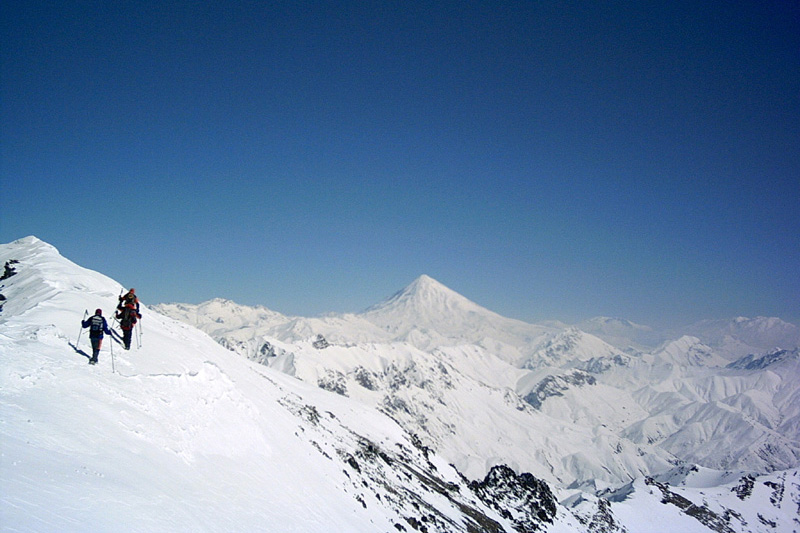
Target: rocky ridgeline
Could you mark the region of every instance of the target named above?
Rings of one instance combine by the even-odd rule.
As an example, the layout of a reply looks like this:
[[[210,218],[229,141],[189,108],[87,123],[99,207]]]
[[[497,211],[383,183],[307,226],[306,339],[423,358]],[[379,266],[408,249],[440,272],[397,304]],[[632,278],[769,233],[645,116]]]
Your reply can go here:
[[[552,523],[557,511],[557,502],[549,485],[527,473],[518,475],[506,465],[494,466],[483,481],[471,482],[454,472],[458,476],[449,481],[430,460],[430,450],[414,435],[410,435],[411,446],[399,445],[394,449],[387,448],[347,428],[330,412],[321,412],[314,406],[302,403],[300,398],[288,396],[281,402],[285,407],[311,426],[297,436],[308,440],[325,459],[340,462],[351,485],[345,489],[365,509],[372,505],[379,505],[394,512],[397,517],[394,526],[397,531],[418,531],[422,533],[504,533],[512,530],[521,533],[543,531],[546,524]],[[343,432],[349,435],[346,439],[340,438]],[[434,500],[445,503],[433,505]],[[459,517],[454,519],[453,509]]]

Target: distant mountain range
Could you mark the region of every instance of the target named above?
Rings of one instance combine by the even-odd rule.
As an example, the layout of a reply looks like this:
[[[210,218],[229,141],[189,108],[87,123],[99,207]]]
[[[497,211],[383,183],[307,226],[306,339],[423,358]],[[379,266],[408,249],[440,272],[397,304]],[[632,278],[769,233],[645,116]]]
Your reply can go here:
[[[687,462],[710,468],[766,472],[794,467],[800,462],[798,394],[800,329],[775,317],[701,322],[676,335],[620,319],[599,317],[574,326],[537,325],[503,317],[476,304],[428,276],[421,276],[407,287],[362,313],[308,318],[282,316],[262,307],[254,308],[217,300],[198,305],[170,304],[155,307],[160,312],[201,328],[231,350],[317,385],[383,410],[471,477],[484,476],[496,458],[502,458],[561,487],[625,482],[641,475],[655,475]],[[752,361],[734,364],[744,350]],[[484,439],[488,427],[498,438]],[[780,346],[781,359],[769,356]]]
[[[775,317],[737,318],[726,320],[704,320],[679,330],[659,330],[620,318],[598,317],[570,326],[554,321],[536,325],[504,317],[482,307],[426,275],[422,275],[405,288],[360,314],[332,314],[311,318],[286,316],[262,306],[242,306],[228,300],[216,299],[196,305],[188,304],[163,304],[158,307],[214,335],[216,331],[229,334],[239,323],[242,328],[254,328],[284,340],[298,340],[317,332],[341,342],[380,342],[395,341],[408,342],[422,349],[448,344],[508,341],[508,346],[527,347],[546,334],[573,327],[628,353],[643,353],[652,351],[666,342],[687,335],[696,337],[729,361],[749,354],[800,346],[800,327]],[[205,325],[210,319],[220,326],[213,328]],[[510,350],[509,357],[525,357]]]
[[[264,307],[249,307],[218,299],[200,304],[143,305],[137,346],[123,351],[113,313],[122,285],[101,274],[75,265],[41,240],[30,237],[0,247],[0,422],[0,512],[4,529],[26,531],[275,531],[551,532],[786,532],[800,529],[797,511],[800,500],[800,357],[795,326],[777,319],[734,319],[731,324],[705,323],[673,336],[617,319],[597,319],[573,326],[528,324],[492,313],[426,276],[364,313],[310,318],[283,316]],[[88,334],[79,323],[96,308],[103,310],[114,332],[105,338],[98,366],[87,365]],[[758,348],[738,358],[744,345]]]

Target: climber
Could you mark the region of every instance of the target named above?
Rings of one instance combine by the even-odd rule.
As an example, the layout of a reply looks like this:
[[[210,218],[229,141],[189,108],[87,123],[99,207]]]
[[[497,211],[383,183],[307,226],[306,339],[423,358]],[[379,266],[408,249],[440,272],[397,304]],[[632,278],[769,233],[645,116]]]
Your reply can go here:
[[[139,302],[138,298],[135,293],[135,289],[131,288],[127,293],[119,297],[119,303],[116,309],[123,310],[126,306],[130,305],[134,307],[137,313],[139,312]]]
[[[132,303],[127,303],[117,311],[115,316],[120,322],[120,326],[123,332],[123,343],[126,350],[130,349],[132,334],[133,329],[141,315],[138,311],[138,300],[136,306]]]
[[[82,321],[82,327],[85,328],[89,327],[90,331],[89,335],[91,341],[93,353],[89,361],[90,364],[96,364],[98,361],[98,357],[105,333],[111,335],[111,332],[108,327],[106,320],[102,315],[102,309],[97,308],[95,314],[87,319]]]

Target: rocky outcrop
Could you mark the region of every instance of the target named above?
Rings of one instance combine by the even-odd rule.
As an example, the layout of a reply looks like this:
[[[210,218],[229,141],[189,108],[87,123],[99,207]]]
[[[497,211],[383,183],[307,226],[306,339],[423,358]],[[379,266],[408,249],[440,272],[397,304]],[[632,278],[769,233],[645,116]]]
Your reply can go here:
[[[537,384],[532,391],[525,396],[524,400],[537,409],[541,408],[542,403],[547,399],[551,397],[564,396],[563,392],[573,387],[579,387],[596,384],[596,378],[585,371],[575,369],[564,375],[552,375],[547,377]]]
[[[498,511],[501,516],[510,520],[514,523],[515,529],[521,533],[533,532],[542,530],[545,523],[552,523],[557,511],[557,502],[549,486],[529,473],[516,474],[512,469],[504,465],[500,465],[492,468],[483,481],[470,483],[469,488],[479,496],[484,503]]]

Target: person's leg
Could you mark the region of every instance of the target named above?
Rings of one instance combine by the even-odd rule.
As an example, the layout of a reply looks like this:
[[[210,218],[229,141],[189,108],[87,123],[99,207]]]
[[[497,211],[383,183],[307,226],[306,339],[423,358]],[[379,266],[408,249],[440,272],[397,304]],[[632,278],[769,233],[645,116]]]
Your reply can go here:
[[[93,352],[91,360],[93,362],[97,362],[99,353],[101,348],[102,340],[101,338],[92,338],[91,341]]]

